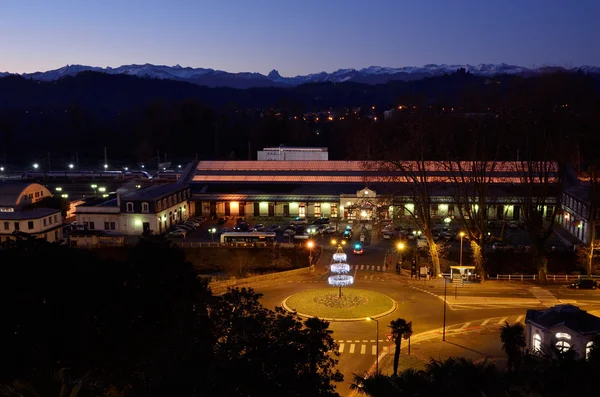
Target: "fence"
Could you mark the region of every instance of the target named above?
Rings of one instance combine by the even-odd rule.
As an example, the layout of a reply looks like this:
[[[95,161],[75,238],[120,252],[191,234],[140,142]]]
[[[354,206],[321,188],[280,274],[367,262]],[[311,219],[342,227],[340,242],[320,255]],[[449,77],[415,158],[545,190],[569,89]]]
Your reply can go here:
[[[547,274],[547,281],[551,281],[566,282],[580,279],[585,278],[589,278],[600,279],[600,275],[593,275],[589,277],[586,275],[557,275]],[[486,279],[493,280],[511,280],[520,281],[531,280],[535,280],[539,279],[538,275],[522,275],[488,275]]]

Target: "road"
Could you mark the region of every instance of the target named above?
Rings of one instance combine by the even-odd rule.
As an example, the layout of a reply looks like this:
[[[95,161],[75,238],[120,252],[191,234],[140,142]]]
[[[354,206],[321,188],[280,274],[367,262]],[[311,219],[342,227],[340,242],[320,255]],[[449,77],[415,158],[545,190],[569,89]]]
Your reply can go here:
[[[345,376],[346,381],[337,387],[341,395],[349,395],[349,384],[353,373],[362,373],[371,368],[375,361],[376,338],[379,342],[380,353],[388,343],[385,335],[389,333],[387,326],[391,320],[402,318],[413,322],[414,335],[443,327],[444,291],[442,281],[411,281],[404,277],[396,275],[394,269],[382,270],[385,250],[367,249],[362,257],[348,253],[348,261],[355,273],[355,285],[351,287],[376,291],[389,296],[398,303],[397,311],[379,319],[379,334],[376,336],[376,324],[372,322],[331,322],[330,327],[333,331],[333,337],[338,342],[340,353],[338,368]],[[523,321],[527,308],[541,308],[545,306],[538,300],[532,306],[531,302],[537,299],[531,290],[540,289],[534,284],[518,283],[488,282],[483,285],[467,285],[459,290],[458,297],[447,307],[446,320],[448,331],[467,329],[478,326],[509,322]],[[327,286],[325,270],[322,262],[312,278],[302,277],[296,280],[288,280],[284,283],[275,282],[255,287],[257,291],[263,294],[262,303],[269,308],[280,306],[283,300],[294,293]],[[559,286],[553,286],[549,291],[565,299],[584,298],[600,305],[600,291],[571,291]],[[328,250],[322,257],[327,258],[334,251]],[[447,288],[448,295],[455,293],[453,288]],[[519,299],[529,303],[520,304]]]

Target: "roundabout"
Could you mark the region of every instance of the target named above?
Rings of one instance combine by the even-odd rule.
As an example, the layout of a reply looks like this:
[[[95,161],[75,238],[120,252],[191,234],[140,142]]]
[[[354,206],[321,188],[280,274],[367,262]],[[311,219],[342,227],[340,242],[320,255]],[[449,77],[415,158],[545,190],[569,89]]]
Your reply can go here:
[[[293,312],[302,317],[317,317],[324,320],[331,321],[364,321],[366,317],[376,318],[390,314],[396,309],[396,305],[395,301],[386,295],[376,292],[362,289],[346,288],[341,298],[335,288],[324,288],[301,292],[290,296],[283,301],[282,305],[285,310]]]

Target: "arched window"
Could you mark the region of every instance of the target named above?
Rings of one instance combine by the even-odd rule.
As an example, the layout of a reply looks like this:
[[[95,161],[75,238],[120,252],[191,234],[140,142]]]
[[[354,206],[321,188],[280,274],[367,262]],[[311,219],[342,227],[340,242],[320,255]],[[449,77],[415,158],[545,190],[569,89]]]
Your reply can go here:
[[[541,337],[540,335],[536,333],[533,338],[533,351],[536,352],[540,352],[541,350],[541,341],[542,343]]]
[[[142,212],[147,213],[149,212],[149,204],[147,202],[143,202],[142,205]]]
[[[127,202],[126,205],[126,211],[129,212],[134,212],[134,206],[132,202]]]
[[[564,353],[568,352],[571,346],[568,342],[561,340],[559,340],[556,344],[557,349],[561,352]]]
[[[586,345],[586,348],[585,355],[587,361],[591,352],[594,347],[594,343],[593,341],[589,341]]]

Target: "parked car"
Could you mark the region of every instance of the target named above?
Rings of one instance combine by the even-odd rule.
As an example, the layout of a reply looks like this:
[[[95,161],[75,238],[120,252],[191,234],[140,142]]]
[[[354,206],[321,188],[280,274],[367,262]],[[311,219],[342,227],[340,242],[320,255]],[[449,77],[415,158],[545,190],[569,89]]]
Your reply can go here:
[[[330,235],[335,234],[337,232],[337,228],[334,226],[328,226],[330,227],[326,227],[323,231],[323,234]]]
[[[182,224],[188,226],[192,228],[194,231],[198,226],[198,224],[194,223],[195,222],[186,221]]]
[[[294,220],[290,221],[290,224],[293,225],[305,225],[308,223],[306,218],[296,217]]]
[[[492,244],[492,249],[498,251],[509,251],[513,250],[513,246],[511,246],[511,245],[499,242]]]
[[[280,225],[272,225],[266,228],[268,229],[265,229],[269,232],[278,232],[282,229]]]
[[[166,234],[168,235],[166,236],[173,237],[183,237],[185,238],[187,234],[187,231],[178,228],[176,229],[172,230]]]
[[[191,218],[190,218],[185,221],[185,222],[192,223],[196,225],[196,226],[200,226],[202,222],[199,221],[195,219]]]
[[[190,220],[198,223],[201,224],[205,222],[205,219],[202,217],[191,217],[187,220]]]
[[[320,234],[320,229],[318,227],[314,226],[309,226],[306,230],[307,233],[311,235]]]
[[[285,231],[284,229],[283,236],[286,237],[292,237],[297,233],[294,230],[290,229],[286,229]]]
[[[316,225],[327,224],[330,222],[329,218],[325,217],[321,217],[316,219],[315,219],[313,223],[314,224]]]
[[[580,289],[593,289],[593,290],[597,289],[598,285],[597,286],[597,281],[593,279],[581,279],[576,281],[570,285],[571,288]]]
[[[185,230],[188,231],[188,232],[193,230],[193,227],[185,224],[179,224],[175,227],[178,228],[180,228]]]
[[[234,232],[234,229],[229,227],[224,227],[220,229],[219,232],[220,233]]]
[[[249,230],[250,229],[250,225],[246,222],[239,222],[235,224],[233,229],[234,229],[235,232],[244,232]]]
[[[217,223],[220,224],[224,224],[226,223],[228,219],[225,217],[219,217]]]
[[[344,239],[351,239],[353,235],[353,233],[351,229],[345,229],[342,235],[343,240]]]
[[[263,231],[265,228],[266,227],[262,224],[257,224],[255,225],[248,230],[252,231]]]
[[[308,240],[310,236],[307,232],[307,231],[302,232],[304,233],[297,233],[294,235],[294,239],[303,239]]]

